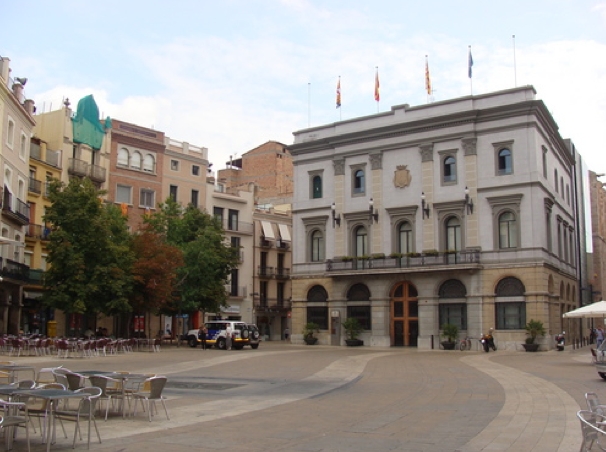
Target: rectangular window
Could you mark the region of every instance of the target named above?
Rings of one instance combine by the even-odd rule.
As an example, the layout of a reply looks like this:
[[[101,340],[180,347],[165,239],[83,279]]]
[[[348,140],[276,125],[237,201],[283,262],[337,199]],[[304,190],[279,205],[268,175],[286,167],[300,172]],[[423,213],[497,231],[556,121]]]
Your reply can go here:
[[[197,190],[193,190],[192,188],[191,193],[191,203],[194,207],[198,207],[199,197],[199,191]]]
[[[278,306],[283,306],[285,300],[284,296],[285,290],[285,284],[281,282],[280,281],[277,285],[277,300]]]
[[[524,329],[526,324],[526,307],[525,302],[495,302],[496,310],[496,328],[500,330],[511,330]]]
[[[178,188],[178,187],[174,185],[170,185],[169,190],[169,195],[172,200],[176,202],[177,202]]]
[[[14,141],[14,138],[15,124],[11,118],[9,118],[8,121],[8,126],[6,142],[7,146],[12,149]]]
[[[267,297],[268,291],[268,282],[266,281],[261,281],[260,284],[259,296],[260,300],[260,305],[263,307],[267,307],[268,295]]]
[[[224,209],[220,207],[213,207],[213,214],[216,219],[223,225],[223,215]]]
[[[307,307],[307,323],[315,323],[319,325],[320,330],[328,330],[328,307]]]
[[[176,171],[180,170],[179,169],[179,161],[175,160],[171,160],[170,162],[170,166],[171,170]]]
[[[239,212],[237,210],[229,209],[228,214],[228,229],[233,231],[237,231],[238,229],[238,214]]]
[[[131,204],[132,196],[131,198],[132,191],[132,187],[128,186],[121,185],[117,185],[116,194],[116,202],[120,203],[124,203]]]
[[[439,323],[440,327],[445,324],[452,324],[457,326],[461,330],[467,330],[467,305],[464,303],[443,303],[439,305]]]
[[[356,318],[364,330],[371,330],[371,306],[347,306],[347,318]]]
[[[197,176],[199,176],[200,172],[200,166],[198,165],[192,165],[192,175]]]
[[[238,296],[238,275],[239,277],[238,269],[233,269],[231,272],[231,286],[230,295],[233,296]]]
[[[154,203],[154,198],[155,192],[151,190],[145,189],[141,189],[140,192],[140,206],[142,207],[146,207],[151,208],[155,207]]]
[[[19,155],[22,159],[26,159],[27,141],[27,137],[26,135],[22,133],[21,136],[20,142]]]

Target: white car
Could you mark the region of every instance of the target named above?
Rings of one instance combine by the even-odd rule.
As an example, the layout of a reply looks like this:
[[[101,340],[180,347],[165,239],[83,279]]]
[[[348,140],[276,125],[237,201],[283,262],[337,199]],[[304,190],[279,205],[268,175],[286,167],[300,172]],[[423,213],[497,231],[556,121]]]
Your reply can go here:
[[[208,347],[214,346],[219,349],[226,350],[226,329],[229,324],[232,329],[232,347],[235,349],[241,349],[246,345],[250,345],[250,332],[246,323],[239,321],[219,320],[206,322],[205,325],[208,331],[206,339],[206,343]],[[188,331],[186,339],[190,347],[195,347],[202,342],[198,337],[198,329]],[[254,348],[258,348],[258,344]]]

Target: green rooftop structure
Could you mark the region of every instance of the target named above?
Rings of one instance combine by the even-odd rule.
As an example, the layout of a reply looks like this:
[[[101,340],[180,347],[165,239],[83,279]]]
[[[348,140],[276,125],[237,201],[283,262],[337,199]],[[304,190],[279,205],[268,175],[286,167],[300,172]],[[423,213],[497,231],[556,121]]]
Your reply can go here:
[[[111,128],[111,119],[107,117],[103,126],[99,119],[99,110],[92,94],[81,99],[78,103],[76,114],[72,120],[73,128],[73,141],[76,143],[86,144],[96,151],[101,148],[106,131]]]

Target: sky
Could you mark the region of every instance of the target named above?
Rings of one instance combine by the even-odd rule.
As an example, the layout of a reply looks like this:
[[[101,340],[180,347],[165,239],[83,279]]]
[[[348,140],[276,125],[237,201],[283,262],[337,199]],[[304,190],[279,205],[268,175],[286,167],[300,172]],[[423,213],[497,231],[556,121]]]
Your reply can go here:
[[[271,139],[291,145],[294,131],[390,110],[393,105],[418,105],[532,84],[554,117],[563,138],[571,138],[592,171],[606,172],[606,0],[514,0],[494,2],[483,0],[377,0],[372,2],[357,0],[171,0],[107,0],[103,2],[25,0],[3,4],[0,32],[0,56],[11,58],[12,76],[29,78],[24,93],[36,102],[38,112],[56,110],[67,97],[75,110],[78,99],[93,93],[102,115],[163,131],[170,138],[208,148],[213,169],[224,168],[231,155],[235,158]],[[434,92],[429,100],[425,88],[426,55]],[[373,98],[376,68],[380,78],[380,103]],[[468,54],[470,45],[474,62],[472,80],[468,79]],[[336,109],[336,85],[340,76],[342,108]]]

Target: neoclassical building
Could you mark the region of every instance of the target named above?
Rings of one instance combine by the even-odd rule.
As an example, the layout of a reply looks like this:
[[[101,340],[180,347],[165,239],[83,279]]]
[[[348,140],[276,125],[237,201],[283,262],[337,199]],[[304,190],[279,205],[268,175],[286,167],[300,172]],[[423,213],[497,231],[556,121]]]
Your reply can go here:
[[[424,349],[439,348],[441,324],[457,324],[461,336],[477,337],[493,327],[499,348],[521,349],[528,319],[542,320],[549,334],[541,339],[542,349],[553,348],[553,335],[562,327],[561,315],[579,304],[577,225],[575,210],[574,158],[570,142],[563,140],[549,111],[531,86],[518,88],[418,106],[398,105],[387,112],[294,132],[294,144],[289,146],[294,166],[292,302],[292,341],[302,340],[302,325],[312,321],[320,325],[320,344],[342,345],[345,337],[340,323],[348,317],[357,317],[365,329],[361,336],[366,346],[414,346]]]

